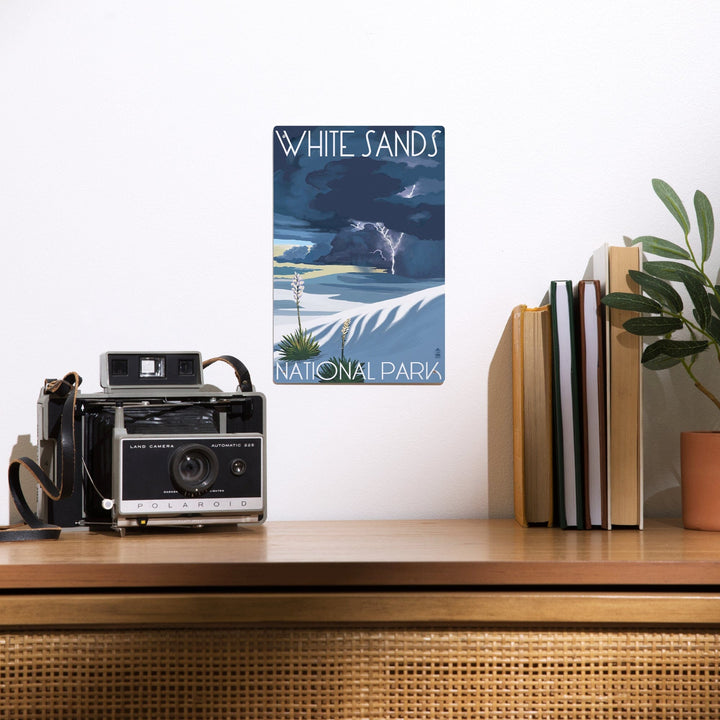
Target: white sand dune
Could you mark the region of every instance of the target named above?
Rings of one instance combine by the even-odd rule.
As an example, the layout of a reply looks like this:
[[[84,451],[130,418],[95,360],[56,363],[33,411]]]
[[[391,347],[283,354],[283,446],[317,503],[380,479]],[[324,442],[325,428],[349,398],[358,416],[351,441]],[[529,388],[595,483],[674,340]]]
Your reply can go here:
[[[333,314],[303,322],[303,328],[310,331],[321,347],[321,355],[313,361],[315,365],[332,357],[339,357],[341,352],[342,326],[347,320],[351,321],[345,344],[345,357],[366,363],[367,379],[382,382],[437,382],[444,374],[444,313],[445,287],[441,285],[423,289],[403,296],[373,303],[357,303]]]

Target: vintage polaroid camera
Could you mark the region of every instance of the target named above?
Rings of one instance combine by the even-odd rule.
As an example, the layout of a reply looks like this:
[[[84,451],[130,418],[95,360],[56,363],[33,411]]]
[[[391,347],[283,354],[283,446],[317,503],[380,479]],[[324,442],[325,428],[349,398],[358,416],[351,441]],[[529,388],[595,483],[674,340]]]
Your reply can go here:
[[[211,524],[262,523],[266,516],[265,396],[253,390],[249,374],[243,363],[228,355],[203,362],[199,352],[107,352],[101,356],[100,383],[105,391],[95,394],[74,393],[73,433],[61,429],[63,412],[67,418],[67,396],[49,391],[59,381],[46,381],[38,402],[38,464],[52,480],[57,478],[72,452],[72,493],[63,499],[49,500],[43,496],[39,512],[48,522],[61,527],[86,526],[124,531],[149,526],[203,526]],[[203,368],[219,359],[233,366],[238,383],[237,392],[222,392],[214,386],[203,384]]]

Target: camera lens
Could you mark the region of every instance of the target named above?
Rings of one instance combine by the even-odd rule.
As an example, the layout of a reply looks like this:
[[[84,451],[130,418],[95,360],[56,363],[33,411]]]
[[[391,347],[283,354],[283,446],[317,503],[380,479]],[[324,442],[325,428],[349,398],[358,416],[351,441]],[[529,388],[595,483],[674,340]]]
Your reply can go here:
[[[214,453],[203,445],[193,444],[180,447],[172,457],[170,465],[170,473],[173,484],[180,493],[190,496],[198,496],[208,491],[216,481],[218,470],[218,462]]]

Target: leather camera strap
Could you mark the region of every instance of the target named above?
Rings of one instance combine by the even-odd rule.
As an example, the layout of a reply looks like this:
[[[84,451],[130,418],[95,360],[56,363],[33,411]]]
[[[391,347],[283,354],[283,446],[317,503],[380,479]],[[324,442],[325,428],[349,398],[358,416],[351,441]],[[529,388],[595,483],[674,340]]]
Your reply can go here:
[[[76,448],[75,435],[75,410],[78,388],[82,380],[76,372],[70,372],[63,379],[46,381],[44,392],[63,400],[59,431],[56,440],[59,444],[60,454],[58,481],[57,485],[35,461],[27,457],[22,457],[11,461],[8,471],[10,493],[17,509],[24,522],[0,530],[0,541],[14,541],[36,539],[57,539],[61,531],[60,527],[46,523],[31,509],[24,495],[20,480],[20,472],[23,468],[33,477],[45,495],[54,500],[65,498],[72,494],[74,481]]]
[[[203,362],[203,369],[218,361],[222,361],[228,364],[234,369],[239,388],[243,392],[251,392],[253,389],[250,374],[247,368],[241,361],[234,357],[229,355],[222,355],[207,360]]]

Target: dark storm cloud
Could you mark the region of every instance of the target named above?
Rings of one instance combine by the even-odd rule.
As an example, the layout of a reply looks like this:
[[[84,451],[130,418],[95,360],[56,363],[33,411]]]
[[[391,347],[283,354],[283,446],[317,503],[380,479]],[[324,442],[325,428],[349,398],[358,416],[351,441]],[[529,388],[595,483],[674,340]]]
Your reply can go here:
[[[430,134],[429,129],[371,130],[356,128],[344,129],[342,138],[337,129],[331,136],[318,128],[304,128],[316,134],[308,135],[315,144],[311,150],[303,145],[302,128],[291,128],[283,152],[275,142],[275,197],[276,231],[291,218],[316,232],[336,234],[331,246],[338,248],[322,256],[323,262],[340,262],[341,255],[346,260],[347,248],[366,241],[368,253],[373,252],[376,239],[370,231],[350,240],[348,233],[356,223],[381,223],[395,233],[408,235],[407,246],[416,240],[444,244],[444,148],[443,133]],[[432,138],[433,157],[401,152],[411,144],[398,145],[398,139],[430,144],[426,138]],[[438,257],[445,255],[439,246]],[[286,151],[293,142],[293,152]]]

